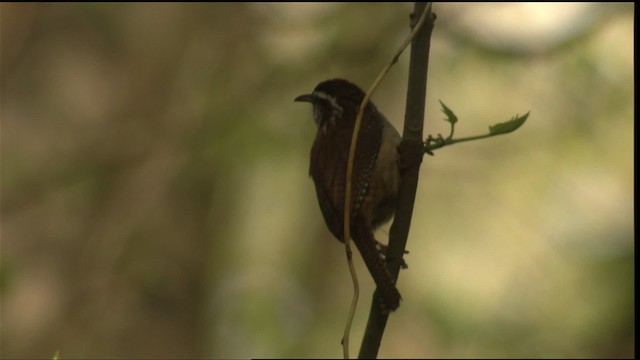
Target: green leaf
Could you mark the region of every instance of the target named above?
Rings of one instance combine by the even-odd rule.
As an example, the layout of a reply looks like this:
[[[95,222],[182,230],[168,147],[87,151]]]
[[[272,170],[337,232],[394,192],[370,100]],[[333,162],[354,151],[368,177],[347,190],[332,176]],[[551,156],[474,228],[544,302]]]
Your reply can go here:
[[[530,113],[528,111],[525,115],[521,116],[516,115],[510,120],[506,122],[496,124],[489,127],[489,134],[494,135],[506,134],[514,131],[520,127],[527,119]]]
[[[456,123],[458,120],[457,116],[453,113],[453,111],[449,108],[440,100],[439,101],[442,107],[441,111],[447,116],[447,119],[443,119],[448,122],[452,125]]]

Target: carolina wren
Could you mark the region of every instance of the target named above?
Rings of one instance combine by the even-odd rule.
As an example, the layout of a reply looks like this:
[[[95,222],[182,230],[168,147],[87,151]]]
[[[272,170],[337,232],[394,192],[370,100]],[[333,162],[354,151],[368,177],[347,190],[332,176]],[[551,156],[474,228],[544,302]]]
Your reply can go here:
[[[386,266],[382,246],[373,236],[373,231],[393,217],[400,180],[398,145],[401,139],[400,135],[373,103],[369,101],[364,112],[360,129],[354,161],[351,187],[350,234],[379,290],[381,303],[384,311],[393,310],[398,308],[401,297]],[[320,82],[312,93],[299,96],[294,101],[310,102],[313,106],[313,117],[317,127],[317,134],[311,150],[309,173],[314,182],[318,201],[327,227],[338,240],[343,241],[344,203],[347,161],[356,115],[365,94],[359,87],[343,79],[334,79]]]

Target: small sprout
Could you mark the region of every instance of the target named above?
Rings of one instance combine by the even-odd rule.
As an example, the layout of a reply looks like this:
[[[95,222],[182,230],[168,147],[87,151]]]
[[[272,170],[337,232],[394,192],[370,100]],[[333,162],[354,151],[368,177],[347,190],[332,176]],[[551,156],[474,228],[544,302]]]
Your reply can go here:
[[[434,138],[431,134],[424,142],[424,148],[426,153],[433,156],[433,150],[458,143],[478,140],[512,132],[522,126],[529,116],[530,112],[528,112],[522,116],[517,115],[513,117],[508,121],[489,126],[489,133],[482,135],[453,139],[455,124],[458,120],[456,116],[451,109],[446,106],[441,100],[442,112],[448,117],[444,120],[449,123],[451,128],[449,136],[445,139],[439,134]]]
[[[442,111],[447,117],[447,119],[443,119],[448,122],[452,125],[454,125],[458,120],[457,116],[453,113],[453,111],[449,108],[440,100],[439,101],[442,107]]]
[[[506,122],[496,124],[489,127],[489,134],[494,135],[506,134],[514,131],[520,127],[525,122],[529,115],[529,111],[525,115],[521,116],[516,115],[513,118]]]

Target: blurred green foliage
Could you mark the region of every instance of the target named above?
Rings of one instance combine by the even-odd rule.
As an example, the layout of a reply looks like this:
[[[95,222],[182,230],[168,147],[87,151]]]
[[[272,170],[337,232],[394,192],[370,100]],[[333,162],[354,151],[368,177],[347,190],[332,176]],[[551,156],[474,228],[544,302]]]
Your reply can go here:
[[[308,175],[308,153],[315,131],[309,108],[292,100],[330,77],[346,77],[366,88],[408,32],[410,4],[83,3],[71,4],[1,4],[1,260],[0,269],[2,358],[49,358],[58,350],[63,358],[337,357],[351,292],[342,246],[325,230]],[[433,7],[438,16],[432,42],[425,131],[448,133],[437,100],[445,101],[460,118],[455,136],[471,136],[512,115],[532,110],[526,126],[507,136],[444,148],[424,160],[409,241],[408,270],[402,272],[398,284],[404,300],[399,310],[391,316],[379,355],[383,357],[583,357],[626,358],[634,356],[633,95],[633,4],[454,4],[438,3]],[[404,54],[372,99],[400,129],[403,115],[408,55]],[[351,343],[362,337],[372,286],[362,263],[358,263],[362,294]]]

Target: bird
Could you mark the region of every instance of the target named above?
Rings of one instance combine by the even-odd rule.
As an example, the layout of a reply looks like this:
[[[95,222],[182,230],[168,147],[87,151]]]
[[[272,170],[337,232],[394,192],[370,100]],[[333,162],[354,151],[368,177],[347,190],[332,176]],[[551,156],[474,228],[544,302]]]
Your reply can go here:
[[[393,217],[401,178],[398,148],[401,138],[397,130],[377,108],[373,102],[369,101],[365,108],[358,137],[353,166],[350,206],[350,235],[377,287],[383,313],[396,310],[400,304],[401,296],[385,263],[386,247],[375,239],[373,232]],[[311,93],[298,96],[293,101],[311,103],[313,108],[313,117],[317,130],[310,154],[309,174],[314,183],[318,202],[325,222],[330,232],[340,241],[344,241],[344,212],[347,162],[356,116],[366,92],[348,80],[337,78],[320,82]]]

